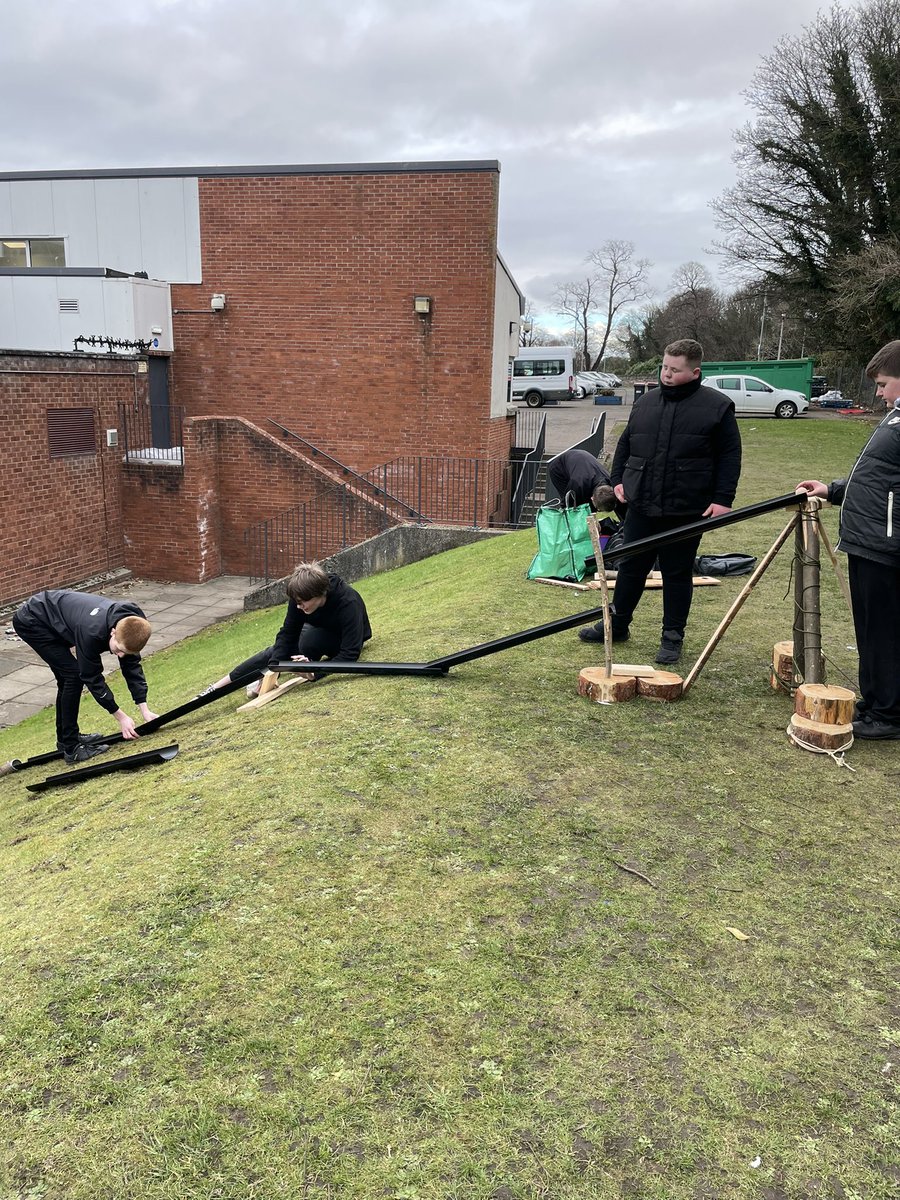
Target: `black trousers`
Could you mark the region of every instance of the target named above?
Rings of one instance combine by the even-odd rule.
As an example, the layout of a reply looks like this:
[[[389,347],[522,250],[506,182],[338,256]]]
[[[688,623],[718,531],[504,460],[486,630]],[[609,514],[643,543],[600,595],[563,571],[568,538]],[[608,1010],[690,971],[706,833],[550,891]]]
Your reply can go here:
[[[611,566],[617,570],[613,599],[612,620],[614,633],[626,632],[644,590],[647,575],[658,558],[663,584],[663,616],[662,629],[684,634],[693,596],[693,567],[702,533],[656,550],[637,554]],[[689,516],[667,517],[651,517],[629,510],[625,520],[623,534],[625,544],[662,533],[688,523],[695,518]]]
[[[301,633],[296,653],[304,655],[311,661],[319,661],[326,658],[332,658],[340,650],[340,637],[333,633],[306,624]],[[274,646],[270,646],[240,663],[229,672],[231,679],[235,681],[246,676],[248,683],[261,676],[268,669]]]
[[[849,584],[853,603],[853,615],[859,659],[859,682],[861,697],[857,710],[875,720],[900,726],[900,608],[900,567],[891,567],[854,555],[848,555]]]
[[[18,620],[18,614],[14,614],[12,621],[13,627],[20,638],[33,649],[52,671],[57,683],[56,714],[56,728],[57,742],[63,750],[70,753],[77,748],[79,737],[78,719],[83,686],[76,660],[68,644],[50,631],[40,627],[33,627]]]

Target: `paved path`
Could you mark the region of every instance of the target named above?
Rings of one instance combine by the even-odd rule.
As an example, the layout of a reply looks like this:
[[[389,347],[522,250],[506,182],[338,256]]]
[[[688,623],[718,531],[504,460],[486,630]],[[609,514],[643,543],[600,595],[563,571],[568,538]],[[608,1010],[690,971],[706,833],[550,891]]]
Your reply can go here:
[[[151,655],[230,615],[243,611],[243,597],[250,589],[250,582],[246,577],[223,576],[202,584],[166,583],[131,579],[94,589],[95,593],[134,601],[142,608],[153,627],[153,633],[143,656]],[[0,727],[12,726],[55,702],[56,686],[50,670],[29,647],[14,635],[9,617],[2,622],[0,637]],[[118,668],[118,659],[107,654],[103,659],[107,673]]]

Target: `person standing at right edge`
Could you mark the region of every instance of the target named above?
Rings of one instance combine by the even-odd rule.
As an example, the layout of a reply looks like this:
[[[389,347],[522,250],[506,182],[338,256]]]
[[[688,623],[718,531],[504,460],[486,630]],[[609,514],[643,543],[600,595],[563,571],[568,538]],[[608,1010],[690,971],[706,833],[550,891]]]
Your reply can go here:
[[[731,511],[741,470],[741,441],[732,401],[721,391],[701,386],[702,346],[694,339],[681,339],[666,346],[658,385],[637,399],[615,452],[611,477],[617,499],[629,505],[623,531],[625,544],[665,532],[701,518],[719,516]],[[664,547],[624,559],[618,564],[612,611],[612,641],[627,641],[632,617],[643,593],[647,576],[658,556],[663,586],[662,636],[655,662],[668,665],[679,661],[693,594],[693,566],[702,533]],[[580,629],[579,636],[585,642],[603,642],[603,623]]]
[[[841,506],[839,550],[846,552],[859,664],[859,688],[861,695],[852,727],[855,738],[878,740],[900,740],[900,339],[883,345],[867,365],[866,374],[876,382],[876,397],[882,399],[889,410],[864,447],[849,476],[827,485],[819,480],[803,480],[796,489]]]

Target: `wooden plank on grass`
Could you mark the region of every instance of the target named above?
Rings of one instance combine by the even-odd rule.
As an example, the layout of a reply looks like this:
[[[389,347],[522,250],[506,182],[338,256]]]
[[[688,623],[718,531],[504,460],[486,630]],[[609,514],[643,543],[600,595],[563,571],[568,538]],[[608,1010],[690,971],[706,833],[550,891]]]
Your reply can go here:
[[[279,698],[291,689],[308,681],[303,678],[295,677],[282,684],[275,687],[249,701],[238,708],[238,712],[257,709]]]

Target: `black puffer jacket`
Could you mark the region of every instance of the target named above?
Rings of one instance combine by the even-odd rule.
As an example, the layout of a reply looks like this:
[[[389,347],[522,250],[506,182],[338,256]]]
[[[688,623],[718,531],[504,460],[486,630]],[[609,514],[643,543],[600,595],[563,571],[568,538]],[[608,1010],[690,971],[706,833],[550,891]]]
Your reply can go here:
[[[828,500],[841,506],[839,548],[845,552],[890,566],[900,566],[900,408],[890,411],[867,442],[848,478],[834,481],[829,487]]]
[[[716,389],[703,387],[698,383],[696,389],[670,389],[678,395],[667,397],[660,387],[653,388],[636,401],[629,422],[616,447],[611,474],[613,485],[623,484],[626,502],[644,516],[699,516],[712,502],[729,508],[734,500],[741,469],[741,442],[732,401]]]

